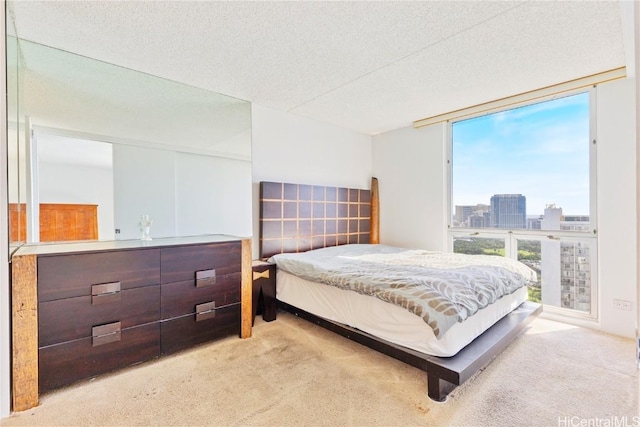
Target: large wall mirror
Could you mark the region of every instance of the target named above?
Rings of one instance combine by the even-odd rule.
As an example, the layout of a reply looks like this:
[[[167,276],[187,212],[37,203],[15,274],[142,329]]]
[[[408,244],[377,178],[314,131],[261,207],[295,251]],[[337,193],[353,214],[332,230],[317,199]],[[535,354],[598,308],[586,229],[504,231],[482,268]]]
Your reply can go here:
[[[248,102],[74,54],[8,35],[7,48],[10,231],[12,244],[89,240],[137,239],[141,237],[141,216],[147,215],[152,219],[151,238],[210,234],[251,235],[251,108]]]

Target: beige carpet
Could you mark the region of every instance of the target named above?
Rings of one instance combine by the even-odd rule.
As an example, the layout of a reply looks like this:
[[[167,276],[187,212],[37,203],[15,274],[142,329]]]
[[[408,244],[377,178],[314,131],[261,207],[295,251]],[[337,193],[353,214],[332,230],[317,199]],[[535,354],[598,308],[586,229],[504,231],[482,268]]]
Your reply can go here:
[[[47,426],[60,425],[83,426],[196,426],[348,426],[521,426],[640,425],[638,414],[638,381],[633,340],[616,337],[543,319],[539,319],[486,369],[455,390],[445,403],[432,402],[426,395],[426,376],[423,372],[361,346],[286,313],[279,313],[276,322],[266,323],[257,318],[252,338],[244,340],[232,337],[173,356],[147,363],[89,381],[43,396],[39,407],[13,415],[0,422],[2,426]]]

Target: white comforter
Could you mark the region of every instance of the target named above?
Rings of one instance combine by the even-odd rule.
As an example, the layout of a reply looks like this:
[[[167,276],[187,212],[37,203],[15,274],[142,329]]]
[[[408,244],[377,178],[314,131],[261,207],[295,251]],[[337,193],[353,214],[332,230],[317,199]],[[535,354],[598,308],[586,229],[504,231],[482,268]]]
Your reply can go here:
[[[536,280],[536,273],[520,262],[499,256],[469,255],[419,250],[411,250],[382,245],[345,245],[298,253],[274,255],[271,259],[281,269],[302,278],[373,296],[387,302],[401,306],[419,316],[432,328],[436,337],[441,337],[454,323],[462,321],[498,299]]]

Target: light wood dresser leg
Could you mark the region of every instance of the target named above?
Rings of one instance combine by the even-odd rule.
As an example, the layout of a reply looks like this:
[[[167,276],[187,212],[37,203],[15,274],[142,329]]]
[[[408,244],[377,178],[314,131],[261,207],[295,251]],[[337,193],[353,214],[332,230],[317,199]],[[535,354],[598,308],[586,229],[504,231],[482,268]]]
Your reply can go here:
[[[38,339],[37,268],[35,255],[15,256],[12,260],[12,358],[13,363],[12,400],[13,411],[23,411],[38,405]]]
[[[241,295],[241,338],[247,338],[251,337],[252,331],[252,322],[253,318],[252,313],[252,291],[253,287],[252,272],[252,257],[251,240],[247,238],[242,240],[242,256]]]

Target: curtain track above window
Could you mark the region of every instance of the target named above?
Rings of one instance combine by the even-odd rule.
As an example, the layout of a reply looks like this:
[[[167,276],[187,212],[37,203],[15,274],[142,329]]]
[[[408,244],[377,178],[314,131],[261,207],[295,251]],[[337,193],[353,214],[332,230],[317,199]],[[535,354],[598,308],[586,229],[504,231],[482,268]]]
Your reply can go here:
[[[454,119],[459,119],[509,107],[514,107],[519,104],[547,97],[551,97],[558,94],[626,77],[626,67],[622,67],[615,69],[554,85],[508,97],[499,99],[485,103],[418,120],[413,123],[414,128],[418,128]]]

